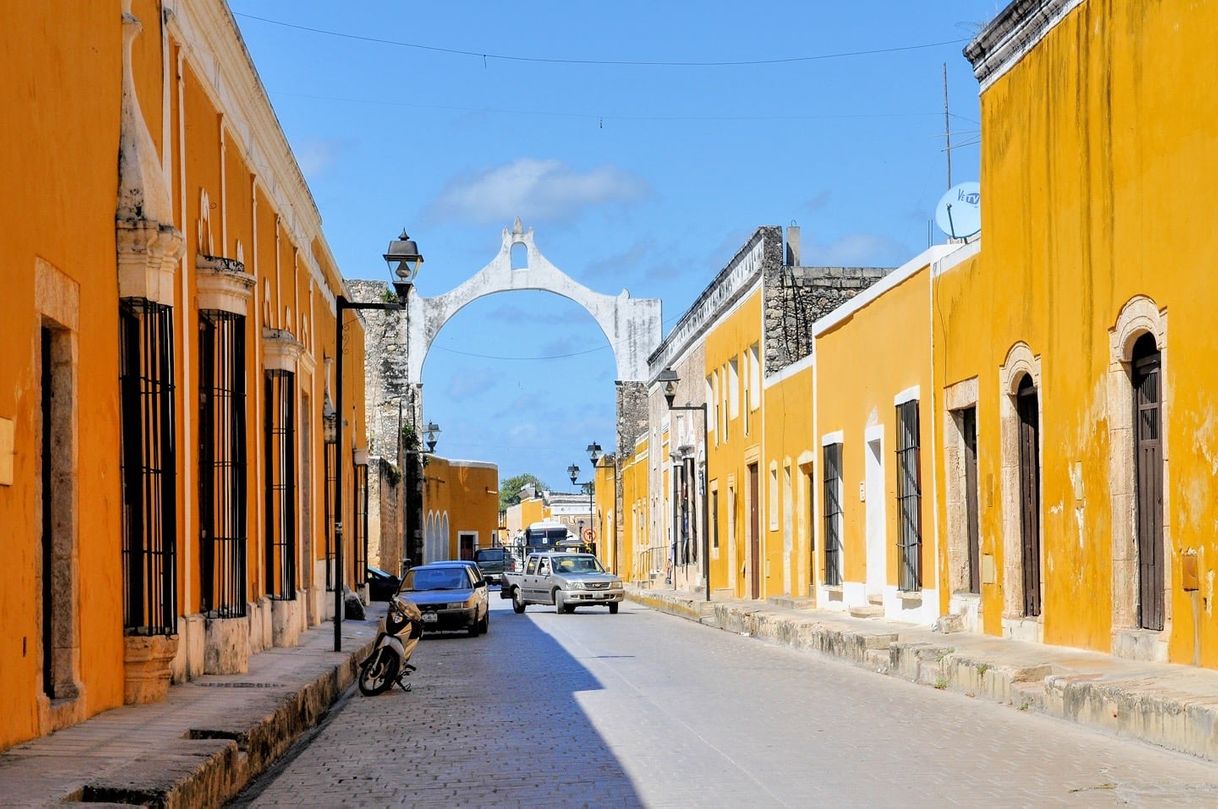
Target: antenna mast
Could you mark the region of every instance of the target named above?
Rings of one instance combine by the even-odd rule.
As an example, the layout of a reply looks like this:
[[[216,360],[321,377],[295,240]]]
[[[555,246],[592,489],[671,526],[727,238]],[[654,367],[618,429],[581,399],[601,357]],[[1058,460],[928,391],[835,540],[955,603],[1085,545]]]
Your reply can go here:
[[[950,114],[948,92],[947,65],[943,62],[943,83],[944,103],[945,145],[947,180],[947,187],[952,188],[952,152],[950,126]]]

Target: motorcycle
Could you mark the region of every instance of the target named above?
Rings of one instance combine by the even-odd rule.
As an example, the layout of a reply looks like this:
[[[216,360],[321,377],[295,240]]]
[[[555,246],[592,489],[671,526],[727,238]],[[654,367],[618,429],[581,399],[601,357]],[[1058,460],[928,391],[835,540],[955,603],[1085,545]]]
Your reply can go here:
[[[386,616],[382,619],[372,652],[360,665],[358,684],[360,692],[366,696],[378,695],[388,690],[395,684],[408,693],[412,686],[404,680],[416,669],[408,662],[422,635],[423,629],[422,614],[415,604],[396,595],[391,601]]]

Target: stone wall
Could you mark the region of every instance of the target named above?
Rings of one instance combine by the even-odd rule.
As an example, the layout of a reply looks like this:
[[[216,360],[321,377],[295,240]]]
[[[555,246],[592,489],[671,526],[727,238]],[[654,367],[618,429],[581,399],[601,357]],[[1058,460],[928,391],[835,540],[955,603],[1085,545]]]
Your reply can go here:
[[[811,327],[816,320],[826,315],[886,275],[890,270],[886,268],[858,267],[818,267],[784,266],[781,261],[772,261],[768,243],[764,266],[764,371],[768,377],[811,354],[813,342]]]
[[[409,348],[407,313],[389,310],[364,310],[360,312],[365,322],[365,391],[367,435],[369,452],[369,561],[392,573],[400,572],[407,540],[418,520],[407,521],[406,489],[409,482],[418,482],[418,476],[408,474],[408,464],[418,464],[417,456],[403,454],[401,442],[403,428],[417,429],[422,422],[422,385],[411,383],[408,377]],[[391,299],[392,291],[388,284],[380,281],[348,280],[347,284],[352,300],[362,302],[381,302]]]

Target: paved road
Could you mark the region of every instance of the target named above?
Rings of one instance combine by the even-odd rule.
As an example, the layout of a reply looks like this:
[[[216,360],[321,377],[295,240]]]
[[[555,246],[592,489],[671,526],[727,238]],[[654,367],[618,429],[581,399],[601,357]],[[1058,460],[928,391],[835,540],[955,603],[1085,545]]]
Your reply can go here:
[[[1218,806],[1218,766],[1005,707],[895,680],[812,655],[721,632],[628,604],[614,617],[601,610],[558,616],[552,608],[532,607],[520,617],[496,599],[489,636],[426,638],[415,655],[414,691],[367,698],[353,695],[289,764],[256,784],[239,800],[257,806],[733,807],[956,806]]]

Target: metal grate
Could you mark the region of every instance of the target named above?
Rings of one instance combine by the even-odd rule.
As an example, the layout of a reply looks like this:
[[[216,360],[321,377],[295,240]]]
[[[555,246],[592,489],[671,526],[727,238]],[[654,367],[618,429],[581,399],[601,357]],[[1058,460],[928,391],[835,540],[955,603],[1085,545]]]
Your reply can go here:
[[[823,447],[824,467],[823,491],[824,495],[824,562],[825,566],[824,583],[831,586],[839,586],[842,582],[842,558],[841,535],[842,526],[841,479],[841,444],[832,444]]]
[[[336,473],[336,445],[328,439],[324,444],[323,464],[324,468],[324,490],[323,494],[325,582],[327,591],[334,591],[335,561],[334,557],[335,537],[335,503],[337,490]]]
[[[919,422],[918,401],[914,400],[897,405],[897,499],[899,522],[899,590],[904,591],[915,591],[921,588],[921,517]]]
[[[264,407],[265,437],[265,564],[267,595],[274,599],[293,600],[296,592],[295,411],[294,373],[282,370],[267,370],[264,375],[265,391]]]
[[[245,615],[247,530],[245,416],[245,317],[228,312],[205,310],[199,312],[199,548],[200,610],[210,618],[239,618]]]
[[[172,307],[134,298],[120,301],[120,398],[122,429],[123,582],[124,598],[124,629],[128,634],[169,635],[177,632],[176,553],[176,459],[175,435],[173,317]]]

